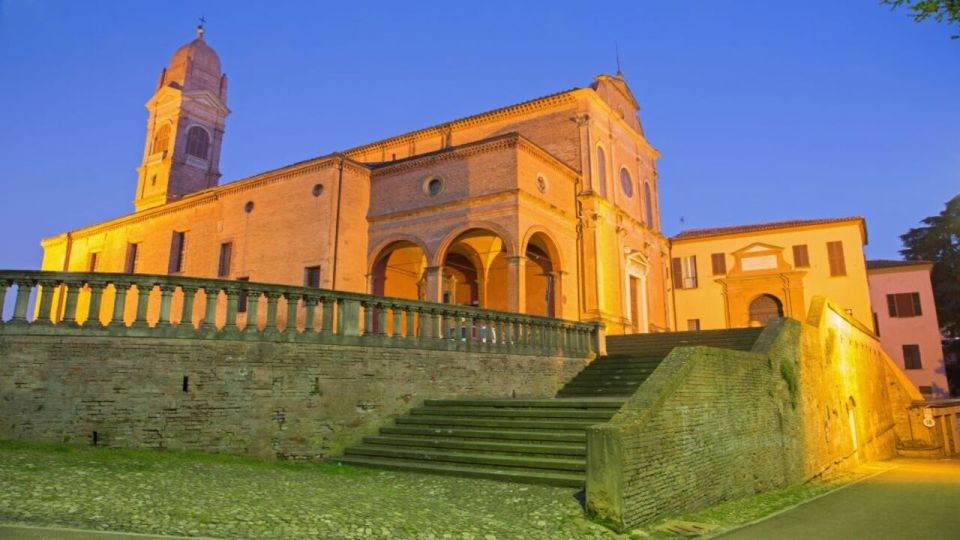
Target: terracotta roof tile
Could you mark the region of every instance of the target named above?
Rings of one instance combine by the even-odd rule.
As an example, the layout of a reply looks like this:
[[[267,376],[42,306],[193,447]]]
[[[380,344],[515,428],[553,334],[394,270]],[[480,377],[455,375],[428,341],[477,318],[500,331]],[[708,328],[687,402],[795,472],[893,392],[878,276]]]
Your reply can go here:
[[[920,260],[910,260],[906,261],[902,260],[866,260],[866,266],[868,270],[877,269],[881,269],[899,267],[904,267],[924,265],[929,265],[934,263],[932,261]]]

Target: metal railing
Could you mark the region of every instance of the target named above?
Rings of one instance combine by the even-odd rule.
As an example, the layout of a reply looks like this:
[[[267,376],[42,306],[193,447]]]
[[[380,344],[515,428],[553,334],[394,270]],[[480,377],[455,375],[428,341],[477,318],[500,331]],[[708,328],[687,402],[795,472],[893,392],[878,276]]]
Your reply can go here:
[[[4,319],[0,310],[0,333],[63,334],[319,342],[323,343],[545,355],[586,356],[596,351],[600,325],[458,306],[321,289],[249,282],[161,275],[0,270],[0,309],[7,295],[13,294],[12,316]]]

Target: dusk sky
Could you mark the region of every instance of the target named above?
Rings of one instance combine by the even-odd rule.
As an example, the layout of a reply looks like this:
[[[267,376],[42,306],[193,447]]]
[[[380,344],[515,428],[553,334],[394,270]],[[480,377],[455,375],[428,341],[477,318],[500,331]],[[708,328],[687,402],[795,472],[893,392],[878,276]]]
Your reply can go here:
[[[684,2],[388,2],[103,2],[0,0],[0,268],[40,268],[40,239],[131,212],[148,115],[144,106],[175,49],[194,38],[198,16],[207,17],[207,41],[219,54],[229,81],[229,108],[221,167],[225,183],[298,161],[589,83],[595,74],[616,72],[615,41],[619,42],[622,71],[640,103],[646,137],[658,149],[664,231],[780,220],[862,215],[868,220],[870,258],[898,258],[899,236],[960,191],[960,40],[948,39],[957,30],[932,22],[915,24],[904,10],[891,11],[874,0],[783,2],[742,1]]]

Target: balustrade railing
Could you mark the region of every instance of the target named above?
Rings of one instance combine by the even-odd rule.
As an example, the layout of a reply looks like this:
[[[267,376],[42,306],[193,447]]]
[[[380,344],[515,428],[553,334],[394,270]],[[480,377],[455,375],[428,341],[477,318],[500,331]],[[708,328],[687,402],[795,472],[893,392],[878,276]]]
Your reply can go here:
[[[0,310],[0,334],[28,330],[32,333],[93,333],[101,335],[251,339],[285,341],[312,341],[328,343],[526,354],[584,356],[597,351],[598,325],[549,318],[329,290],[250,282],[158,275],[27,271],[0,271],[0,309],[9,295],[13,297],[9,317]]]

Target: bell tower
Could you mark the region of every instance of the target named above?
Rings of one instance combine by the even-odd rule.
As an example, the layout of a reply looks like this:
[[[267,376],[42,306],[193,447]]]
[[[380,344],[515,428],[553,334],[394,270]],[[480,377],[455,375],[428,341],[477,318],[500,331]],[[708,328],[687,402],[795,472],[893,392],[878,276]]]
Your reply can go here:
[[[176,50],[167,68],[162,69],[154,95],[146,104],[148,115],[147,131],[143,160],[138,170],[138,184],[134,203],[137,212],[176,200],[189,194],[217,186],[220,177],[219,162],[226,115],[230,112],[226,105],[227,93],[227,76],[221,73],[219,57],[204,41],[204,28],[202,24],[197,29],[197,38]]]

